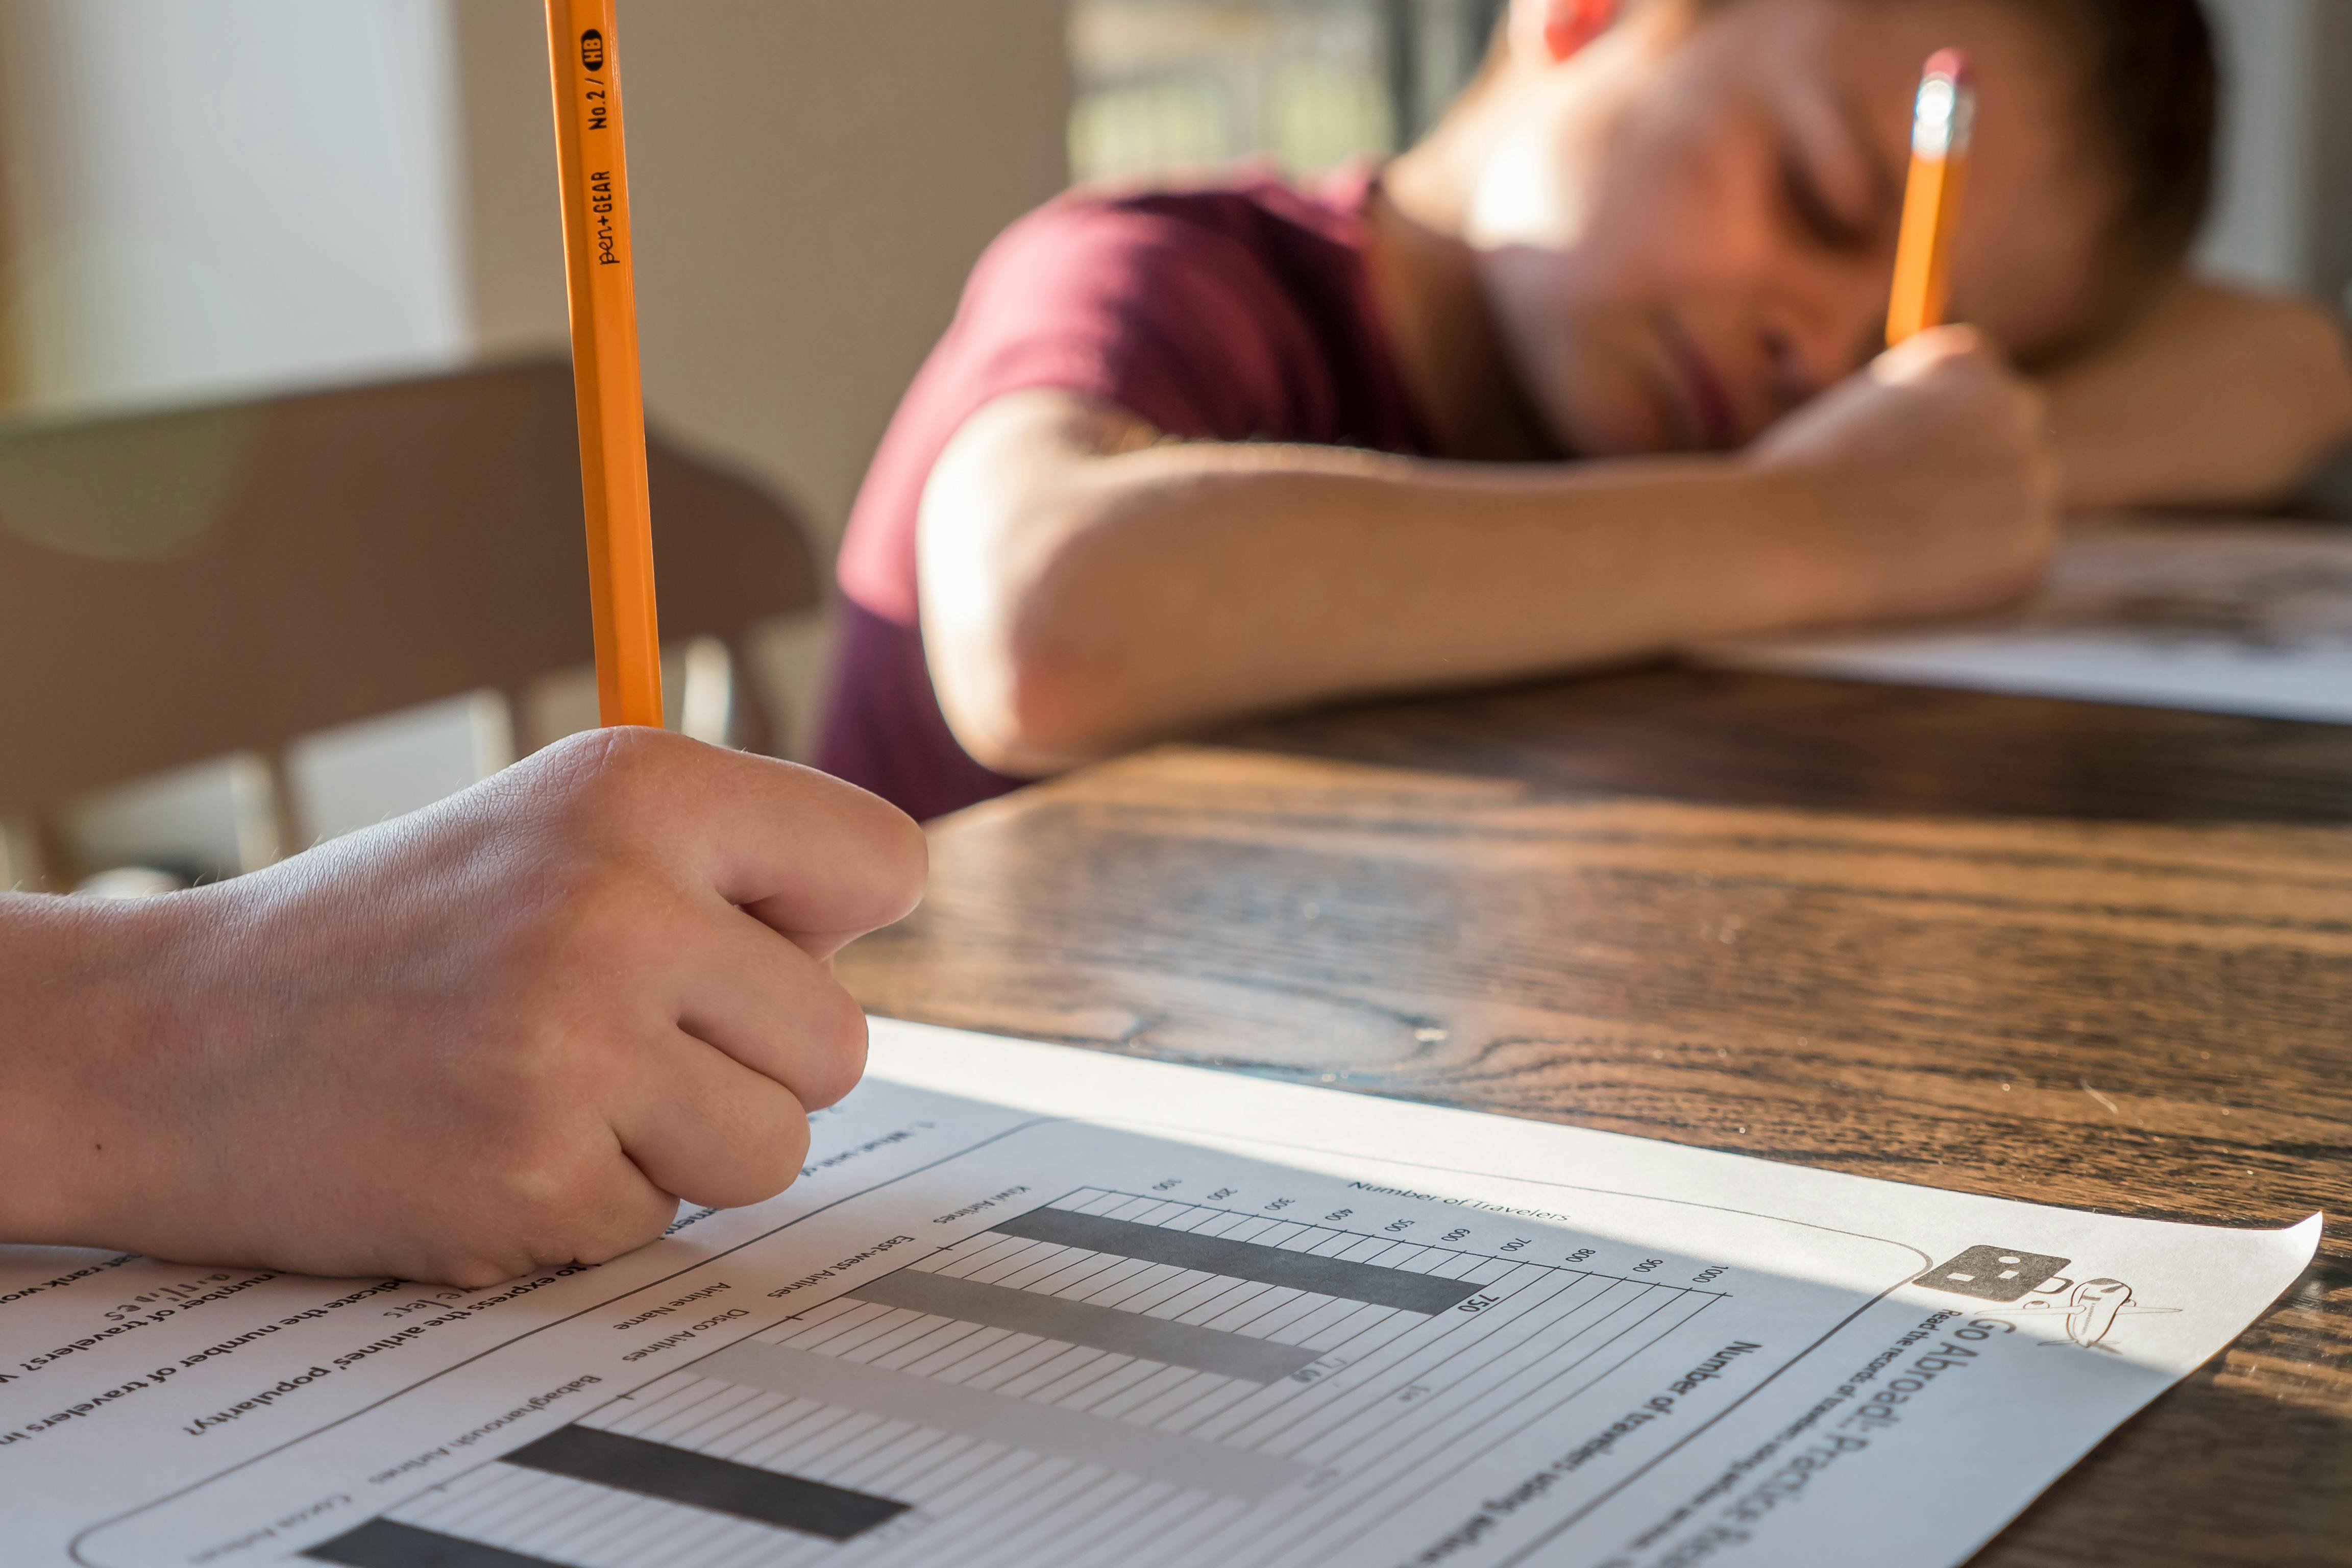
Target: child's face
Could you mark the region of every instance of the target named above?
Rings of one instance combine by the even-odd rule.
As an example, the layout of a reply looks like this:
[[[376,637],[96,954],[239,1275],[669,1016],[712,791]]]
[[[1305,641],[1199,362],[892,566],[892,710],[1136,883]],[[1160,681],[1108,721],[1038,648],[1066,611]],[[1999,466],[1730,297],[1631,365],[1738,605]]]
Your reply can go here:
[[[1493,310],[1523,380],[1556,437],[1571,451],[1591,456],[1743,446],[1784,412],[1863,365],[1882,344],[1918,74],[1934,49],[1957,44],[1973,54],[1981,88],[1977,135],[1955,265],[1953,311],[2021,356],[2058,345],[2094,324],[2102,237],[2115,196],[2068,115],[2069,79],[2052,42],[2013,5],[1987,0],[1748,0],[1696,17],[1682,0],[1653,0],[1570,58],[1555,64],[1525,44],[1498,89],[1497,138],[1479,164],[1470,224]]]

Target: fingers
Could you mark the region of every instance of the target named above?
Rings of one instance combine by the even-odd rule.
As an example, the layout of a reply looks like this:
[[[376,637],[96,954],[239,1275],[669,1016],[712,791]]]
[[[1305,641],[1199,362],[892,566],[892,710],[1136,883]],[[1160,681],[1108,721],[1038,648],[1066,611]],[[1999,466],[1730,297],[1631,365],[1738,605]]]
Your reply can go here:
[[[750,908],[771,927],[797,938],[820,959],[858,934],[903,918],[919,899],[927,867],[927,845],[913,820],[874,795],[810,769],[706,745],[651,730],[604,730],[559,743],[517,770],[527,787],[550,786],[565,797],[575,831],[652,850],[731,904]]]
[[[675,979],[679,988],[676,1014],[680,1029],[785,1088],[806,1108],[818,1110],[840,1100],[855,1087],[864,1069],[868,1035],[863,1011],[822,963],[746,912],[720,904],[681,955]]]
[[[474,849],[451,872],[463,896],[500,898],[501,940],[463,943],[469,959],[494,954],[499,969],[480,976],[483,1078],[497,1086],[478,1118],[509,1131],[491,1144],[506,1152],[475,1173],[495,1223],[440,1270],[450,1277],[572,1257],[596,1262],[659,1237],[679,1201],[733,1207],[771,1198],[796,1177],[808,1143],[807,1110],[845,1095],[863,1069],[864,1016],[830,973],[824,959],[850,937],[903,916],[919,897],[927,858],[920,829],[883,801],[821,774],[647,730],[612,730],[573,738],[539,753],[424,825]]]
[[[928,843],[912,819],[877,797],[812,770],[737,753],[723,753],[733,764],[712,778],[711,816],[702,824],[710,884],[728,902],[750,909],[772,928],[790,934],[833,939],[833,946],[905,917],[919,900],[928,869]]]
[[[478,1289],[566,1262],[602,1263],[659,1237],[676,1215],[678,1199],[654,1183],[623,1151],[612,1130],[567,1116],[541,1129],[562,1132],[556,1142],[534,1142],[524,1129],[507,1151],[507,1159],[470,1172],[463,1203],[419,1205],[390,1232],[410,1232],[409,1244],[398,1247],[390,1266],[403,1277]],[[345,1274],[381,1271],[388,1262],[379,1255],[368,1268],[342,1269]]]
[[[697,918],[679,912],[671,973],[677,1026],[630,1055],[615,1080],[611,1123],[630,1160],[661,1190],[695,1204],[730,1208],[764,1202],[796,1177],[808,1145],[807,1110],[835,1103],[855,1086],[864,1068],[866,1042],[865,1015],[823,963],[748,913],[717,900]]]
[[[2006,358],[1979,330],[1963,325],[1933,329],[1887,351],[1871,368],[1870,377],[1883,386],[1909,388],[1932,396],[1950,407],[1979,409],[1978,418],[1990,420],[1984,427],[2023,442],[2026,461],[2038,462],[2051,436],[2048,396],[2040,384],[2018,373]]]
[[[785,1086],[742,1065],[718,1048],[680,1032],[643,1052],[639,1070],[616,1085],[621,1096],[612,1111],[612,1124],[628,1158],[653,1185],[688,1203],[713,1207],[741,1207],[772,1198],[798,1176],[810,1140],[805,1107]]]
[[[594,1264],[610,1260],[659,1238],[676,1215],[678,1198],[626,1158],[614,1157],[557,1235],[537,1245],[522,1268],[507,1268],[498,1278],[509,1278],[532,1268],[569,1261]]]

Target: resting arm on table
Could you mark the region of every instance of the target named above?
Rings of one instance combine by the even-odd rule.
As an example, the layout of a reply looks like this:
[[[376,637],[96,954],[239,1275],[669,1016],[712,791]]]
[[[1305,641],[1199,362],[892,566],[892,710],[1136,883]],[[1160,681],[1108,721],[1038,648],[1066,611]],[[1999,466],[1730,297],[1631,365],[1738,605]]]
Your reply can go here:
[[[2055,480],[2041,395],[1965,329],[1921,338],[1797,413],[1744,454],[1551,465],[1477,466],[1319,447],[1168,442],[1132,414],[1058,393],[1020,393],[986,406],[960,431],[928,481],[919,531],[925,645],[944,712],[968,751],[999,771],[1039,774],[1217,720],[1349,694],[1440,687],[1640,656],[1698,640],[1815,622],[1955,612],[2006,600],[2036,580],[2053,540]]]
[[[1049,392],[1021,394],[988,405],[959,432],[927,485],[919,535],[925,641],[942,710],[966,750],[999,772],[1040,775],[1209,722],[1334,698],[1472,683],[1649,655],[1706,639],[1826,623],[1958,613],[1998,605],[2035,583],[2053,542],[2053,509],[2258,504],[2283,495],[2352,433],[2352,363],[2340,327],[2311,303],[2179,279],[2161,289],[2126,328],[2031,383],[1962,330],[1928,334],[1796,411],[1744,454],[1566,464],[1483,467],[1320,447],[1172,442],[1128,411]]]
[[[2255,293],[2182,278],[2158,291],[2127,328],[2046,374],[2069,508],[2084,510],[2152,507],[2254,509],[2284,500],[2322,461],[2352,439],[2352,357],[2343,325],[2319,306],[2299,298]]]

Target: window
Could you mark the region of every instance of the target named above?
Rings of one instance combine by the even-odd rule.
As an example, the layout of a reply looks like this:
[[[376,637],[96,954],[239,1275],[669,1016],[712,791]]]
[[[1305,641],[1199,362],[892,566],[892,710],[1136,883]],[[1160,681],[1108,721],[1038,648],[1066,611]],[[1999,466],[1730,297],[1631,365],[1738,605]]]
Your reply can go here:
[[[1077,91],[1071,129],[1072,164],[1079,179],[1166,174],[1262,153],[1291,174],[1313,174],[1359,156],[1390,153],[1428,127],[1475,69],[1505,0],[1076,0],[1072,16],[1072,52]]]

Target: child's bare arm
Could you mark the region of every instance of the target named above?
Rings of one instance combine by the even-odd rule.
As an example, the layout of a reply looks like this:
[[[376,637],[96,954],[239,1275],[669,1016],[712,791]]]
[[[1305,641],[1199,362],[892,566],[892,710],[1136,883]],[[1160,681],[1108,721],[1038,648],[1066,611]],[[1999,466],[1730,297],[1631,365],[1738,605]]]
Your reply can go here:
[[[944,711],[967,750],[997,769],[1036,774],[1218,720],[1348,694],[1461,684],[1651,654],[1700,639],[1822,621],[1949,612],[2001,601],[2035,579],[2051,542],[2051,487],[2039,396],[1964,331],[1922,340],[1801,412],[1746,455],[1532,468],[1436,463],[1331,448],[1165,443],[1133,416],[1056,393],[1023,394],[989,405],[960,432],[926,488],[919,546],[926,649]]]
[[[2048,375],[2066,505],[2075,509],[2258,506],[2284,497],[2335,449],[2352,438],[2352,357],[2342,324],[2315,303],[2294,297],[2259,294],[2181,278],[2168,285],[2128,329]]]
[[[863,1066],[864,1020],[826,962],[850,936],[904,913],[920,889],[923,839],[902,814],[823,775],[646,731],[609,731],[572,740],[439,806],[220,886],[133,904],[0,896],[0,1241],[115,1247],[181,1260],[485,1285],[544,1264],[606,1258],[660,1235],[680,1200],[730,1205],[769,1197],[797,1174],[807,1137],[805,1112],[846,1093]]]

